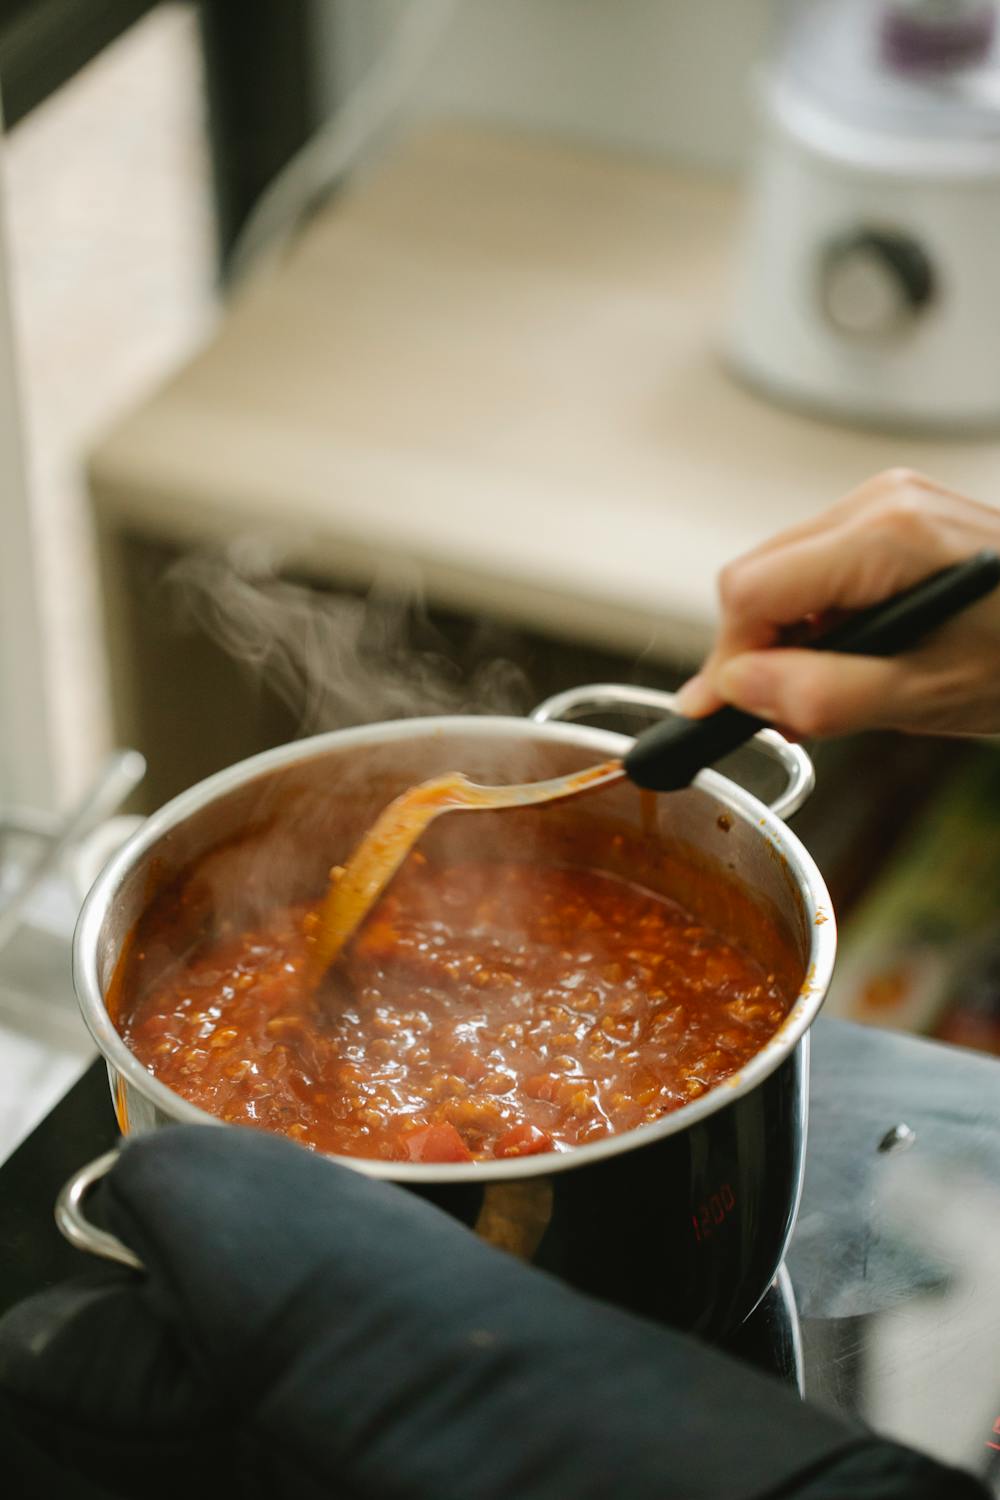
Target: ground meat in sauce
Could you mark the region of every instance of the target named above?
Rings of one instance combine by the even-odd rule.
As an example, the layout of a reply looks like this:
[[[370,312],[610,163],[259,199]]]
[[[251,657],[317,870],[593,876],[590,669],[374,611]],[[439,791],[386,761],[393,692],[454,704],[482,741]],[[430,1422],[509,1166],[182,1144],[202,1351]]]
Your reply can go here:
[[[417,855],[399,876],[338,966],[313,996],[302,979],[317,909],[298,907],[278,912],[259,930],[214,941],[189,964],[141,994],[142,954],[138,954],[139,1001],[124,1000],[122,1037],[153,1073],[185,1098],[228,1121],[273,1129],[324,1152],[417,1161],[467,1161],[563,1150],[647,1123],[690,1101],[742,1067],[772,1035],[789,1010],[791,997],[745,953],[668,900],[611,875],[590,869],[471,861],[436,867]]]

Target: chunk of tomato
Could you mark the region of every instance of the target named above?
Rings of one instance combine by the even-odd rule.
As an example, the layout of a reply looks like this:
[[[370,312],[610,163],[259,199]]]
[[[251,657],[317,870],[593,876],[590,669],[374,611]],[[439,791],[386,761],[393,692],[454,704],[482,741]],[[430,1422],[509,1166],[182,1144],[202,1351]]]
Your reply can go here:
[[[441,1123],[419,1128],[409,1132],[403,1137],[402,1144],[410,1161],[425,1163],[468,1162],[473,1159],[459,1132],[449,1123]]]
[[[502,1134],[497,1140],[494,1152],[495,1157],[499,1159],[537,1154],[552,1151],[554,1145],[552,1137],[538,1127],[527,1123],[513,1127]]]

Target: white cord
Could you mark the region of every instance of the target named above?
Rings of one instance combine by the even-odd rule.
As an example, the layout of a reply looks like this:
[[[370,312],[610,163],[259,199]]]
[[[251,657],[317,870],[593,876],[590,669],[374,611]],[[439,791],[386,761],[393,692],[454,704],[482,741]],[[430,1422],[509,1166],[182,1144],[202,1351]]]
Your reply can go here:
[[[283,248],[301,220],[350,168],[357,166],[363,156],[390,127],[425,66],[429,63],[457,6],[458,0],[409,0],[405,10],[365,76],[314,137],[299,150],[260,195],[237,239],[229,262],[233,282],[241,280],[267,249],[273,255]]]

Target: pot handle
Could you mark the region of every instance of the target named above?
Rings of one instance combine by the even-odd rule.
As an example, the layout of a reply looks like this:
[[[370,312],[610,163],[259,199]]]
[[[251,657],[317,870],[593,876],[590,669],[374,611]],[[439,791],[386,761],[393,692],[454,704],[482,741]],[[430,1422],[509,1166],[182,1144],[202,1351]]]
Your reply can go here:
[[[119,1263],[136,1270],[144,1270],[142,1262],[122,1241],[112,1234],[93,1225],[84,1213],[84,1200],[93,1187],[113,1166],[118,1156],[118,1150],[112,1150],[79,1169],[67,1182],[59,1193],[54,1210],[56,1225],[66,1240],[76,1249]]]
[[[659,713],[676,713],[676,695],[665,691],[632,685],[603,683],[585,685],[567,690],[544,700],[528,716],[533,722],[541,724],[558,720],[576,720],[598,711],[653,710]],[[764,727],[749,742],[784,768],[788,784],[768,806],[778,818],[788,818],[800,808],[815,786],[815,773],[811,759],[802,747],[787,740],[776,730]]]

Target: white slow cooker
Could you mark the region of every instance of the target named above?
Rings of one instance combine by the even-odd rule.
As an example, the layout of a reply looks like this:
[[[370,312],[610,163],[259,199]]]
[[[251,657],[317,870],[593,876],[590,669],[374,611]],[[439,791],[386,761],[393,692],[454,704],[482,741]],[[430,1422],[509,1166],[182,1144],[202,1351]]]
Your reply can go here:
[[[753,178],[728,333],[728,357],[738,373],[777,398],[864,423],[891,427],[964,431],[1000,426],[1000,64],[995,7],[980,0],[938,0],[881,6],[873,0],[815,0],[799,9],[777,58],[759,80],[763,135]]]

